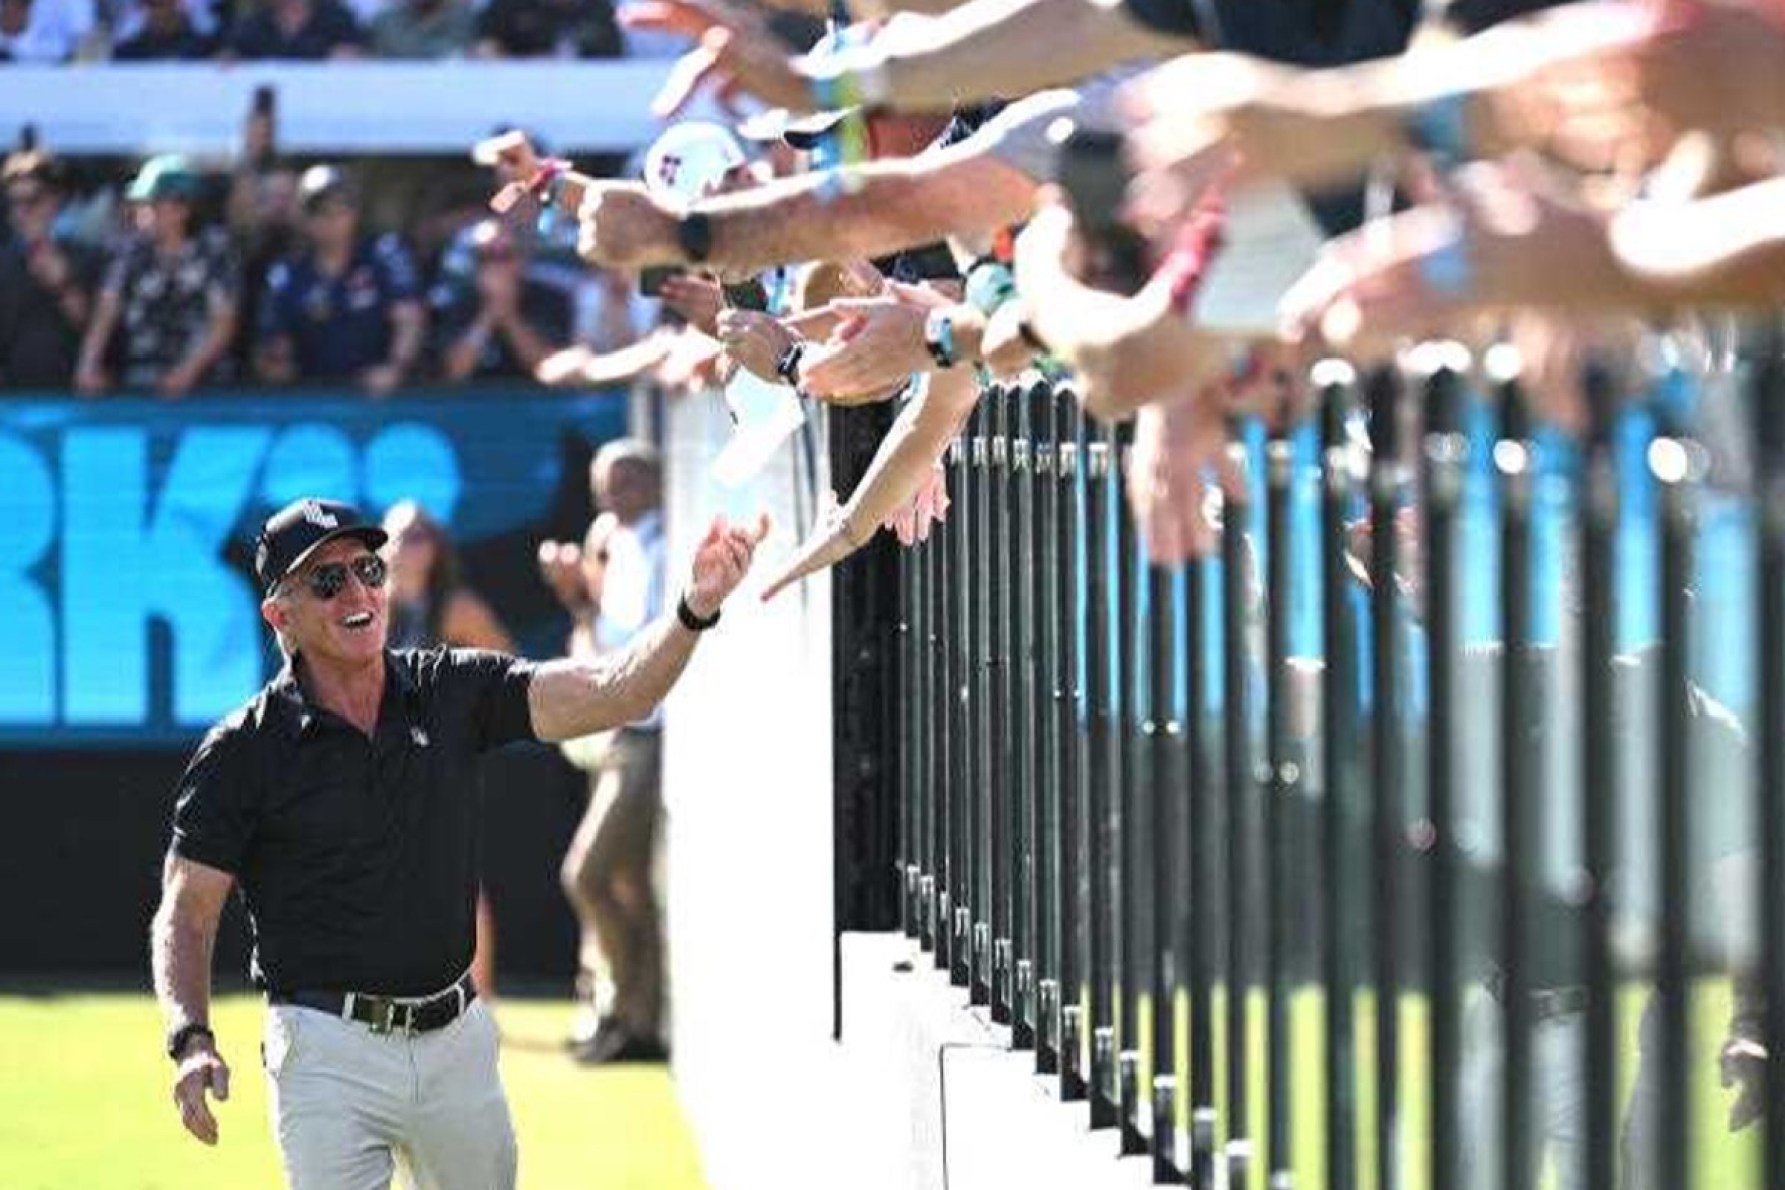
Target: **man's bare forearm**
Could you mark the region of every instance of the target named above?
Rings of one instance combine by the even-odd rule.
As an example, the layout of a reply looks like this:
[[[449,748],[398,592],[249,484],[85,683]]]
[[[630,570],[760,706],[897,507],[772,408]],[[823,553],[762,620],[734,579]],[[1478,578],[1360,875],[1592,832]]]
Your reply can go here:
[[[535,733],[541,741],[556,742],[618,727],[647,717],[671,690],[692,656],[699,637],[671,613],[656,620],[623,649],[596,657],[576,657],[548,663],[536,673],[529,689],[531,718]]]
[[[901,45],[896,39],[878,51],[884,65],[888,104],[902,109],[945,109],[955,102],[1021,95],[1082,80],[1127,60],[1179,54],[1198,47],[1196,41],[1152,32],[1108,0],[973,0],[925,24],[921,41]]]
[[[1021,221],[1030,211],[1036,186],[1031,178],[985,154],[944,151],[932,157],[870,165],[859,169],[860,186],[855,191],[831,194],[824,175],[811,175],[713,200],[700,208],[711,217],[714,235],[711,262],[740,268],[760,268],[792,261],[870,258],[932,242],[953,233],[990,230]]]
[[[151,924],[151,964],[155,994],[170,1033],[190,1023],[208,1022],[216,920],[181,904],[177,897],[165,896]]]
[[[970,370],[961,368],[933,373],[923,394],[906,406],[888,432],[845,508],[849,524],[876,526],[883,523],[916,493],[977,400],[978,386]]]

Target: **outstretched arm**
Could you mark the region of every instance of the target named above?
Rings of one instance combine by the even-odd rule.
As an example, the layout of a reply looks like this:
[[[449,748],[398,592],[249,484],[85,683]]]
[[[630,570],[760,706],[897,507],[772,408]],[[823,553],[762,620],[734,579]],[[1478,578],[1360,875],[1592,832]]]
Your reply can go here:
[[[662,616],[624,649],[595,657],[572,657],[546,664],[537,671],[528,689],[531,725],[538,740],[558,742],[614,728],[645,717],[668,694],[692,657],[698,635],[674,611]],[[766,514],[751,528],[729,526],[723,518],[715,519],[696,551],[691,579],[684,597],[694,615],[704,620],[717,615],[724,600],[748,572],[755,548],[770,529]]]

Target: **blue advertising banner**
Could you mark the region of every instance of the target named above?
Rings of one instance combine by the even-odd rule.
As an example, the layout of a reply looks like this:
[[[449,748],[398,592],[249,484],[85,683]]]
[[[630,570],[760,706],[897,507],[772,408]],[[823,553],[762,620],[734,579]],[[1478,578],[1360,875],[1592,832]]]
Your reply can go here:
[[[0,622],[7,626],[6,648],[0,652],[0,746],[184,744],[251,694],[270,675],[276,659],[259,616],[259,594],[250,576],[253,534],[269,511],[303,494],[351,500],[375,516],[400,499],[414,498],[447,525],[459,543],[468,576],[507,621],[525,651],[553,652],[561,642],[562,620],[533,573],[533,552],[542,536],[580,534],[589,503],[583,466],[596,445],[624,432],[625,400],[619,393],[561,396],[534,389],[407,397],[387,402],[324,394],[215,394],[174,404],[144,399],[94,401],[10,399],[0,401]]]

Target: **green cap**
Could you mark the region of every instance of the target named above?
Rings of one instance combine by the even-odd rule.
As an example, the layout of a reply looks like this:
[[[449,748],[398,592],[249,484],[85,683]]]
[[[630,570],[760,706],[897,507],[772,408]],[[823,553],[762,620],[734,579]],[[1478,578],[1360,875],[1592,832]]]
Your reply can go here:
[[[165,154],[150,158],[144,163],[126,191],[126,199],[135,202],[147,202],[165,198],[196,199],[202,191],[202,178],[190,166],[184,157],[176,154]]]

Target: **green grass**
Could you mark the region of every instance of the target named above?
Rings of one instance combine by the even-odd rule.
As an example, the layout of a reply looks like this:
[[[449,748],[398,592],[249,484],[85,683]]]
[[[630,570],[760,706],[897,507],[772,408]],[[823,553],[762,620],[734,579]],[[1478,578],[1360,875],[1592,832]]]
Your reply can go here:
[[[1760,1185],[1760,1139],[1757,1127],[1731,1136],[1725,1123],[1735,1092],[1721,1089],[1717,1059],[1730,1016],[1730,989],[1727,980],[1705,980],[1695,987],[1693,1004],[1692,1165],[1695,1185],[1718,1190],[1746,1190]],[[1319,1188],[1326,1185],[1325,1136],[1324,995],[1304,988],[1294,996],[1291,1017],[1294,1086],[1292,1107],[1296,1185]],[[1400,1001],[1400,1083],[1403,1187],[1420,1190],[1429,1185],[1429,1017],[1425,997],[1408,995]],[[1375,1190],[1375,996],[1363,992],[1356,998],[1354,1050],[1357,1056],[1357,1187]],[[1264,1140],[1266,1100],[1265,999],[1261,992],[1253,994],[1248,1052],[1249,1109],[1256,1168],[1270,1159]],[[1638,1024],[1647,998],[1646,987],[1626,987],[1620,1000],[1620,1101],[1626,1103],[1636,1074]],[[1217,988],[1211,998],[1215,1035],[1216,1106],[1222,1121],[1227,1120],[1224,991]],[[1188,1088],[1188,1004],[1182,997],[1176,1006],[1178,1086]],[[1143,1065],[1151,1062],[1150,1011],[1143,996],[1141,1031]],[[1190,1104],[1180,1095],[1178,1128],[1188,1128]],[[1547,1170],[1538,1190],[1554,1187],[1553,1171]],[[1264,1174],[1256,1173],[1253,1184],[1263,1184]]]
[[[267,1122],[264,1083],[258,1055],[261,1007],[252,996],[227,996],[214,1010],[221,1048],[232,1069],[231,1099],[217,1108],[222,1140],[211,1150],[185,1134],[171,1101],[171,1065],[159,1051],[161,1026],[152,1000],[143,994],[0,995],[0,1185],[9,1190],[246,1190],[283,1184]],[[704,1187],[693,1143],[664,1067],[584,1069],[569,1061],[557,1047],[570,1018],[564,1003],[505,1000],[498,1011],[504,1034],[502,1069],[520,1142],[520,1185],[546,1190],[599,1185],[605,1190],[700,1190]]]

